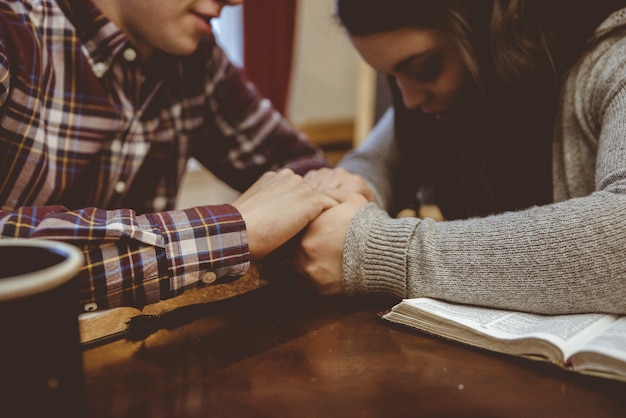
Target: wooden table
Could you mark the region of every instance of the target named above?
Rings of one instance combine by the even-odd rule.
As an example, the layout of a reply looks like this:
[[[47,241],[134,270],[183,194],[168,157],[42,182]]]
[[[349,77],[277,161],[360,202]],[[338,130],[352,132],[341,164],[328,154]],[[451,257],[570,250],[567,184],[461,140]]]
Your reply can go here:
[[[269,285],[260,289],[227,300],[182,308],[163,318],[159,324],[127,339],[121,339],[85,349],[83,356],[86,382],[87,417],[179,418],[194,417],[449,417],[626,417],[626,384],[567,372],[547,364],[482,351],[392,325],[378,318],[377,313],[392,306],[397,301],[385,298],[320,297],[286,286]]]

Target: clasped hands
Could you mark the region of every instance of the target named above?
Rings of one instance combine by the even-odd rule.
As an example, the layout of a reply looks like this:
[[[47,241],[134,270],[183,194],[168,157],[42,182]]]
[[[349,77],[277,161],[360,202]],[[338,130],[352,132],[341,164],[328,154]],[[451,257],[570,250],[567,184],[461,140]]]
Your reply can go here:
[[[357,211],[369,202],[375,200],[372,193],[363,179],[340,168],[325,168],[309,172],[303,177],[288,169],[266,173],[236,200],[233,204],[241,214],[246,224],[251,257],[256,260],[262,259],[291,239],[302,232],[293,253],[291,263],[294,269],[307,279],[311,287],[321,294],[336,294],[342,292],[342,281],[343,249],[350,224]]]

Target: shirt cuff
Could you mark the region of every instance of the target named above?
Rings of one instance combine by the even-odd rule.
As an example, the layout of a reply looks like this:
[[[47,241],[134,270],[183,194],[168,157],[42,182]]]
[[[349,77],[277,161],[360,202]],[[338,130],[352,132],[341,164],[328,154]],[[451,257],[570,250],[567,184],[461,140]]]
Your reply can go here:
[[[160,213],[149,215],[158,219],[165,242],[165,247],[171,278],[171,285],[173,291],[187,287],[200,281],[207,271],[213,272],[217,278],[231,277],[237,277],[246,273],[250,264],[250,257],[245,223],[239,212],[231,204],[202,206],[177,211]]]

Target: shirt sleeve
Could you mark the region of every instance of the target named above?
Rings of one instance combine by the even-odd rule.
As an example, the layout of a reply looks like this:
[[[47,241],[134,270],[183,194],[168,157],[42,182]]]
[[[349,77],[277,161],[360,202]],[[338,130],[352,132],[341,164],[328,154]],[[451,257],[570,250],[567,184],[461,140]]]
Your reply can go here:
[[[207,136],[193,144],[193,156],[226,183],[240,191],[245,190],[265,172],[282,168],[290,168],[299,174],[329,165],[319,147],[309,141],[305,135],[290,124],[287,119],[276,110],[268,99],[263,97],[256,86],[247,77],[244,70],[232,64],[216,43],[211,50],[211,56],[208,60],[207,83],[207,104],[205,117],[207,128]]]
[[[9,91],[9,82],[10,82],[8,61],[5,52],[5,46],[3,38],[0,36],[0,109],[5,102]],[[0,26],[0,35],[2,34],[2,29]]]
[[[110,211],[92,208],[71,211],[61,206],[24,207],[14,211],[0,211],[0,236],[4,238],[11,237],[48,239],[69,242],[84,251],[85,263],[78,275],[80,293],[79,310],[85,311],[123,306],[139,307],[175,296],[206,281],[225,279],[243,275],[249,268],[249,254],[245,224],[238,211],[229,204],[190,208],[183,210],[141,215],[137,215],[130,208]]]

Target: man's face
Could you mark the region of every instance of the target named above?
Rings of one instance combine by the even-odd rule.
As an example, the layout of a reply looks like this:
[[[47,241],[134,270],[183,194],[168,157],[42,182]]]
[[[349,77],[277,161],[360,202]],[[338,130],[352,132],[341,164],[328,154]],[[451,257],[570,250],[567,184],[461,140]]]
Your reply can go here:
[[[211,33],[211,19],[219,17],[222,9],[225,5],[234,5],[241,4],[244,0],[114,0],[117,4],[113,10],[114,16],[108,16],[124,30],[140,51],[144,58],[150,56],[155,50],[159,49],[171,54],[180,55],[187,55],[193,53],[197,48],[201,38]]]

